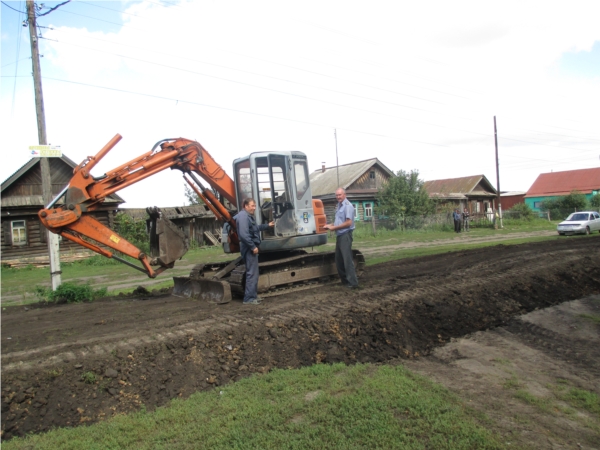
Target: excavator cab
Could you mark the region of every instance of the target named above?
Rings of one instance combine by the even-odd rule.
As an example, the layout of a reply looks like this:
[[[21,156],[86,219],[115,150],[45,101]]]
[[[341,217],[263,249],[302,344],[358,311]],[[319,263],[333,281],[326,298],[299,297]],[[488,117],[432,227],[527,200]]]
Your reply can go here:
[[[243,199],[253,198],[257,205],[255,217],[257,224],[275,222],[275,227],[263,233],[263,240],[260,246],[260,252],[274,252],[297,249],[327,244],[327,235],[322,228],[326,221],[322,209],[315,214],[309,180],[309,175],[306,154],[296,151],[284,152],[258,152],[234,161],[233,168],[238,210],[242,209]],[[228,253],[227,239],[223,239],[224,249]]]

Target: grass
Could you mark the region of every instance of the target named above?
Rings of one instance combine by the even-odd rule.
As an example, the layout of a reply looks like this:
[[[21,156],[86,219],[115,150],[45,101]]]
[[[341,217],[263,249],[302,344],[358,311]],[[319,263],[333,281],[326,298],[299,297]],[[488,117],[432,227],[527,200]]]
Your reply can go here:
[[[200,448],[223,449],[351,449],[355,448],[450,449],[486,449],[503,448],[496,436],[479,424],[479,419],[452,394],[444,388],[399,366],[356,365],[351,367],[337,364],[316,366],[295,370],[275,370],[265,375],[255,376],[210,392],[196,393],[186,400],[175,400],[168,406],[151,413],[145,411],[125,416],[118,416],[93,426],[54,430],[45,434],[16,439],[2,444],[4,449],[121,449],[125,448],[148,449],[189,449]]]
[[[95,288],[106,287],[112,296],[121,293],[131,293],[139,284],[150,290],[173,286],[172,276],[184,276],[189,273],[191,266],[199,262],[216,262],[231,259],[233,255],[225,255],[221,248],[213,247],[191,249],[181,260],[176,263],[176,268],[160,275],[155,279],[150,279],[141,273],[122,264],[101,264],[105,261],[114,262],[113,260],[97,255],[85,260],[61,264],[62,282],[69,282],[80,283],[85,281]],[[50,287],[50,271],[48,267],[38,268],[32,267],[14,269],[1,266],[2,306],[13,304],[25,304],[39,301],[35,294],[37,286]],[[114,288],[125,282],[135,283],[135,287]],[[4,297],[18,297],[8,301]]]
[[[597,324],[600,324],[600,317],[599,315],[587,314],[581,314],[580,317],[591,321]]]
[[[515,245],[524,243],[537,242],[552,240],[556,240],[557,237],[552,236],[550,237],[539,237],[519,238],[503,240],[500,242],[496,241],[480,242],[460,242],[446,245],[419,247],[396,250],[392,250],[382,256],[373,256],[365,258],[367,266],[400,259],[432,255],[450,252],[457,252],[467,250],[496,246],[500,244],[505,245]],[[358,248],[358,244],[354,246]]]
[[[574,420],[580,423],[594,431],[600,433],[600,396],[593,392],[571,386],[568,380],[557,378],[554,384],[548,384],[546,387],[551,391],[553,395],[541,397],[533,394],[525,389],[517,377],[513,375],[512,377],[504,381],[503,388],[513,391],[513,396],[521,401],[534,407],[543,414],[562,415],[569,417],[569,420]],[[584,410],[590,416],[577,413]]]

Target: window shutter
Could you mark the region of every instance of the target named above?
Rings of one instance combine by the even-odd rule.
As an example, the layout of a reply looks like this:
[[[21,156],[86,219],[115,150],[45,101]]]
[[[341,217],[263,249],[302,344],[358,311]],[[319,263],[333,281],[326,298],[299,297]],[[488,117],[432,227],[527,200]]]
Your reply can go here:
[[[47,243],[47,230],[40,221],[39,223],[38,221],[39,226],[40,240],[41,243]]]
[[[12,241],[12,237],[11,222],[9,218],[6,219],[3,224],[4,230],[4,241],[6,245],[11,246],[12,246],[13,242]]]

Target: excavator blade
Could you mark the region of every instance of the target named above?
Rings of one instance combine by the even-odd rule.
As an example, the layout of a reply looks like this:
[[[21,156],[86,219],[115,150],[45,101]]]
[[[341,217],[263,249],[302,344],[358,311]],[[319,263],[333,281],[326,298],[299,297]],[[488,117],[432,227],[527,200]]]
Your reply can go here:
[[[189,250],[189,240],[179,228],[172,222],[161,214],[160,210],[155,207],[146,209],[150,217],[147,222],[150,234],[150,254],[155,260],[158,265],[165,267],[172,267],[175,261],[181,258]]]
[[[173,277],[174,285],[172,295],[180,297],[197,298],[195,299],[207,300],[214,303],[219,304],[227,303],[231,301],[232,297],[230,283],[223,281],[206,279],[202,278],[194,279],[187,277]]]

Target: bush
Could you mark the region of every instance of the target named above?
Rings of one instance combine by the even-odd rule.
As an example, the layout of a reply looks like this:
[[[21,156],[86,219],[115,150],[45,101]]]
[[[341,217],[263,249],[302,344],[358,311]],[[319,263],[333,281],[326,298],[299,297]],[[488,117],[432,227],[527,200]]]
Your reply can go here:
[[[595,208],[600,208],[600,194],[595,194],[597,195],[592,196],[589,203],[590,203],[591,206]]]
[[[508,211],[511,219],[519,219],[527,221],[531,221],[536,217],[532,209],[525,203],[520,203],[515,205],[510,209]]]
[[[552,220],[561,220],[567,217],[572,212],[585,210],[589,208],[588,202],[584,195],[576,191],[572,191],[569,195],[547,200],[542,202],[541,209],[545,211],[549,211]]]
[[[107,295],[107,289],[103,288],[95,290],[88,284],[82,285],[78,285],[74,283],[66,282],[62,284],[54,291],[51,288],[36,286],[35,291],[36,296],[47,303],[71,303],[90,302],[96,299]]]

